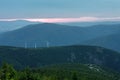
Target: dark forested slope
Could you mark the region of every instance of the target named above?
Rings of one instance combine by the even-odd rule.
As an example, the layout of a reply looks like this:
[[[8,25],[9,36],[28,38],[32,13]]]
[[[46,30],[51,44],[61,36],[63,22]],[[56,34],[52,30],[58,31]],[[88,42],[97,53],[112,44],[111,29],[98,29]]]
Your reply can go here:
[[[120,71],[120,54],[114,51],[100,47],[92,46],[66,46],[62,47],[56,47],[44,48],[28,49],[12,47],[0,47],[0,63],[2,63],[4,61],[12,64],[17,68],[23,68],[27,66],[34,67],[38,67],[46,65],[56,64],[75,63],[94,64],[109,68]]]

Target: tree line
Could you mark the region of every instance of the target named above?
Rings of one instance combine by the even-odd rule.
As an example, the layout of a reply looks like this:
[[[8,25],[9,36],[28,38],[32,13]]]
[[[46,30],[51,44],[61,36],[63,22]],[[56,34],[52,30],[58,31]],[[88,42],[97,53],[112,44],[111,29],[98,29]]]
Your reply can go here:
[[[102,76],[104,75],[100,74],[99,75],[94,73],[92,75],[90,70],[89,72],[88,70],[88,73],[85,73],[84,70],[80,70],[82,71],[71,69],[67,70],[63,68],[62,69],[58,68],[48,68],[50,67],[46,68],[38,69],[36,68],[32,69],[28,67],[26,67],[26,68],[22,70],[18,70],[13,67],[12,65],[5,63],[1,66],[0,71],[0,80],[119,80],[120,78],[117,77],[119,76],[112,75],[108,76],[110,75],[106,75]]]

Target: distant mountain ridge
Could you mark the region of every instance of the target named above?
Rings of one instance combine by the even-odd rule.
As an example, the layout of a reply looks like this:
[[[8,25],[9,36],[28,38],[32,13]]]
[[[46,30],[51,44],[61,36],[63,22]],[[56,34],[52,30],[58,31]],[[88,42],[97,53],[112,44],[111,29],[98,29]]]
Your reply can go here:
[[[61,24],[72,26],[77,26],[88,27],[98,25],[111,25],[120,24],[120,21],[97,21],[95,22],[74,22],[62,23]]]
[[[83,45],[91,42],[90,46],[94,44],[94,41],[92,44],[91,40],[93,40],[97,38],[101,38],[105,36],[113,35],[114,34],[118,34],[120,30],[120,24],[104,25],[97,25],[89,27],[70,26],[62,25],[51,23],[44,23],[42,24],[35,24],[29,25],[19,29],[12,31],[7,32],[2,34],[0,34],[0,45],[14,46],[21,47],[25,47],[26,44],[28,48],[29,47],[35,47],[35,44],[38,47],[47,47],[47,45],[52,46],[59,46],[70,45],[79,44],[83,44]],[[114,37],[110,47],[102,46],[104,47],[112,49],[113,44],[116,43],[120,39],[116,38],[117,41],[114,41]],[[118,50],[117,47],[114,47],[113,50],[117,50],[119,51],[119,47]],[[109,40],[106,41],[109,43]],[[118,36],[115,37],[119,37],[119,34]],[[101,40],[102,42],[102,39]],[[85,42],[86,41],[88,42]]]
[[[15,30],[23,27],[27,25],[39,23],[37,22],[32,22],[24,20],[17,20],[15,21],[0,21],[0,33],[3,32],[5,32]]]
[[[0,21],[0,33],[3,32],[5,32],[15,30],[23,27],[27,25],[41,23],[43,22],[35,22],[24,20],[16,20],[14,21]],[[102,22],[76,22],[62,23],[58,23],[56,24],[64,25],[75,26],[88,27],[96,25],[103,25],[101,24],[105,25],[109,25],[120,24],[120,21],[104,21]]]
[[[83,42],[84,44],[89,45],[94,45],[106,47],[110,49],[117,50],[115,51],[120,51],[120,32],[117,33],[105,36],[100,37],[90,40]]]

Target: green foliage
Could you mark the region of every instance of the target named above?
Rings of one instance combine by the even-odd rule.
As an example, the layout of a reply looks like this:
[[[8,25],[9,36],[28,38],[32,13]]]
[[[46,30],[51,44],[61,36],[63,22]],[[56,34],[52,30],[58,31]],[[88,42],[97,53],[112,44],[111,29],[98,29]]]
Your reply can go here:
[[[67,46],[63,47],[55,47],[45,48],[29,49],[10,47],[0,47],[0,61],[7,61],[5,62],[11,63],[15,66],[15,70],[11,65],[4,63],[0,69],[0,80],[118,80],[120,79],[120,75],[117,73],[110,70],[108,69],[110,68],[114,70],[114,69],[119,71],[120,63],[120,54],[114,51],[107,49],[105,49],[100,47],[92,46],[94,47],[88,46]],[[25,66],[30,66],[30,68],[28,67]],[[102,68],[102,67],[106,67],[107,68]],[[1,65],[2,62],[0,62]]]
[[[23,70],[17,71],[10,65],[5,63],[0,69],[0,80],[119,80],[120,78],[118,74],[117,76],[114,72],[114,74],[111,72],[106,72],[106,71],[101,69],[101,71],[99,71],[91,70],[88,65],[78,64],[68,64],[48,66],[37,69],[38,68],[34,69],[31,69],[28,67]],[[92,66],[97,68],[99,69],[101,68],[94,66]]]
[[[72,78],[72,80],[78,80],[78,78],[77,73],[73,73]]]
[[[15,75],[16,77],[16,72],[14,68],[10,65],[6,63],[4,63],[0,70],[0,79],[3,80],[14,80]]]

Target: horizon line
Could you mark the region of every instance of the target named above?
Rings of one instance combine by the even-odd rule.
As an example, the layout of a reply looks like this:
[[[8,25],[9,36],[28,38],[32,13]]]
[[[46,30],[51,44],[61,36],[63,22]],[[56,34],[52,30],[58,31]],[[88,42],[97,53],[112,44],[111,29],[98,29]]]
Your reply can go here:
[[[33,22],[40,22],[53,23],[63,23],[76,22],[93,22],[106,21],[120,21],[120,17],[104,17],[106,18],[100,17],[79,17],[77,18],[18,18],[14,19],[16,18],[12,19],[0,19],[0,21],[12,21],[23,20]]]

